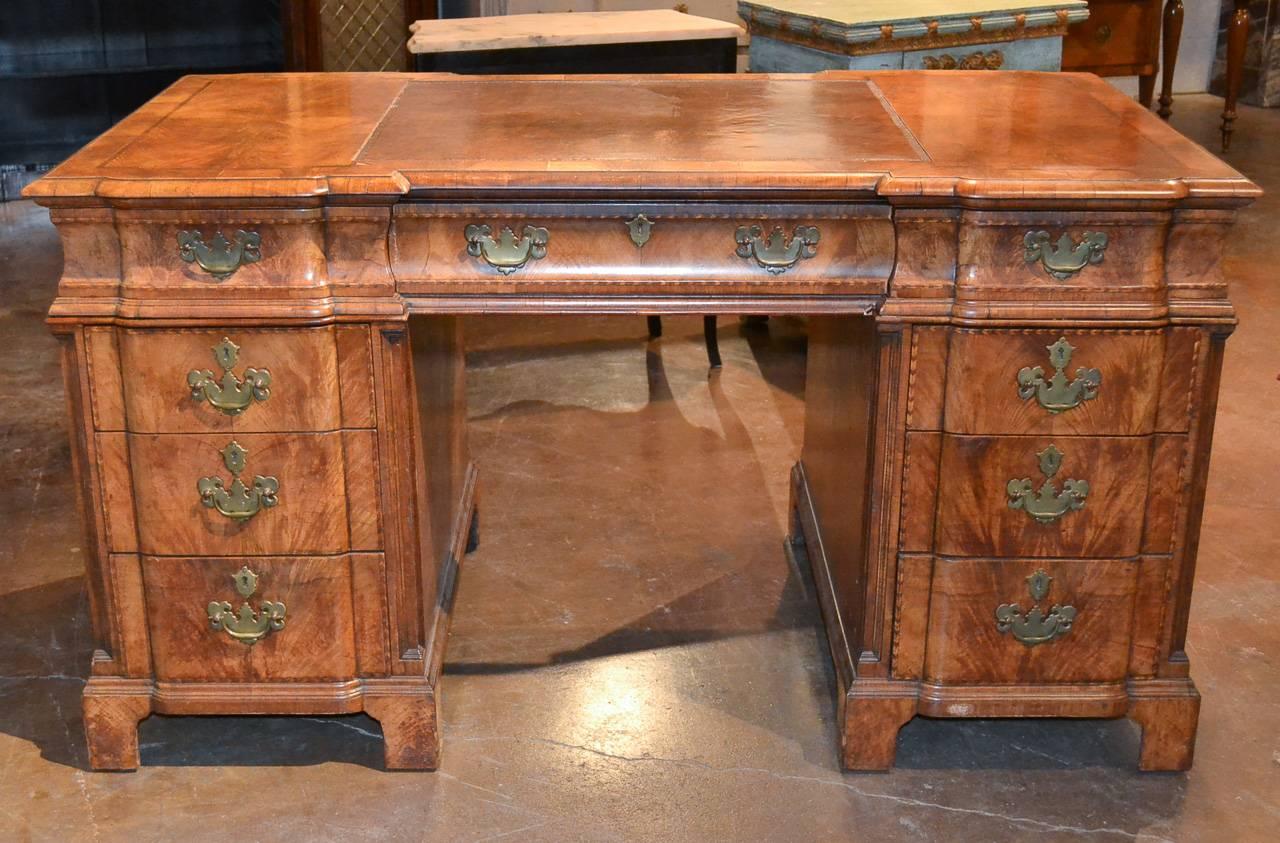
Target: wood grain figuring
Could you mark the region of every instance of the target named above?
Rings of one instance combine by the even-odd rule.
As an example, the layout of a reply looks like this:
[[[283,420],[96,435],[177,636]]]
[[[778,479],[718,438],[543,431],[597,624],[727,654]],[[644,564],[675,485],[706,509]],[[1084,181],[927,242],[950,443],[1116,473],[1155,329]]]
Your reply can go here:
[[[927,681],[939,683],[997,683],[1024,684],[1119,681],[1125,677],[1129,660],[1137,566],[1133,561],[956,560],[939,558],[934,565],[929,610],[928,638],[923,674]],[[1031,647],[998,630],[995,611],[1001,604],[1013,604],[1028,612],[1034,604],[1028,592],[1026,579],[1038,570],[1044,570],[1053,578],[1048,596],[1039,604],[1046,616],[1054,605],[1073,605],[1078,613],[1067,635]]]
[[[835,666],[842,764],[858,770],[891,767],[899,728],[913,717],[1122,717],[1143,726],[1142,769],[1181,769],[1190,763],[1199,707],[1185,648],[1223,345],[1234,324],[1225,257],[1236,212],[1259,195],[1256,186],[1103,82],[1081,74],[846,72],[807,75],[466,77],[426,74],[187,76],[29,188],[60,231],[66,264],[48,319],[61,344],[74,480],[84,525],[93,656],[83,704],[91,767],[126,770],[137,765],[136,723],[152,711],[169,714],[332,714],[365,711],[382,723],[388,768],[433,769],[440,761],[439,691],[454,588],[476,507],[476,471],[467,451],[463,313],[798,313],[810,316],[804,445],[792,475],[791,553],[809,556]],[[216,367],[210,348],[225,336],[242,347],[236,367],[271,371],[271,397],[230,418],[191,400],[187,372]],[[209,601],[240,603],[229,576],[243,564],[260,572],[264,598],[287,603],[287,626],[249,648],[208,627]],[[279,504],[237,524],[200,504],[197,479],[229,476],[220,451],[233,439],[249,450],[245,474],[278,478]],[[1050,368],[1046,347],[1063,336],[1077,349],[1066,369],[1099,368],[1098,397],[1054,416],[1016,393],[1020,368]],[[1070,634],[1030,649],[995,630],[996,605],[1031,605],[1025,577],[1042,568],[1054,578],[1048,599],[1080,610]],[[1052,443],[1065,455],[1054,482],[1089,481],[1085,507],[1044,524],[1009,506],[1008,481],[1043,482],[1036,455]],[[506,275],[465,252],[465,225],[546,226],[549,252]],[[777,274],[735,254],[737,226],[818,226],[818,252]],[[240,229],[261,235],[261,257],[219,280],[179,256],[177,231],[232,235]],[[1060,280],[1026,257],[1025,235],[1043,229],[1052,238],[1106,232],[1104,259]],[[632,242],[626,222],[641,213],[655,223],[643,248]],[[1152,93],[1155,66],[1108,68],[1143,73],[1142,96]]]
[[[956,292],[957,298],[1020,301],[1156,302],[1160,297],[1159,290],[1163,282],[1163,246],[1168,220],[1156,215],[1090,213],[1049,215],[1020,212],[971,212],[961,217]],[[1051,276],[1039,262],[1027,262],[1024,238],[1028,232],[1047,231],[1055,245],[1064,232],[1078,243],[1086,232],[1106,233],[1109,241],[1100,263],[1090,264],[1063,281]]]
[[[930,589],[934,566],[932,557],[927,554],[901,553],[898,560],[898,579],[896,587],[896,604],[894,612],[894,639],[892,657],[892,678],[897,679],[919,679],[922,675],[929,618]]]
[[[237,298],[261,298],[302,297],[324,288],[327,280],[323,221],[319,210],[303,208],[251,213],[212,210],[191,212],[117,210],[115,219],[122,250],[122,292],[130,297],[225,296],[232,290]],[[251,230],[261,237],[261,261],[242,264],[230,277],[220,280],[180,257],[177,236],[180,231],[198,231],[207,244],[220,231],[230,240],[238,230]]]
[[[102,510],[105,517],[106,539],[109,547],[116,552],[134,552],[138,550],[138,526],[131,481],[130,452],[126,433],[97,433],[95,440],[96,473],[101,483],[100,497]]]
[[[125,429],[125,413],[124,380],[119,350],[114,330],[96,327],[84,330],[85,353],[90,389],[92,417],[95,429],[102,431],[121,431]]]
[[[942,436],[938,433],[910,431],[905,434],[904,459],[904,474],[900,526],[899,547],[904,552],[932,551],[934,542],[934,514],[939,492],[939,463]]]
[[[1154,430],[1164,343],[1162,331],[1094,331],[1037,330],[980,331],[958,330],[952,335],[953,352],[946,378],[945,431],[958,434],[1051,435],[1140,435]],[[1095,398],[1082,401],[1077,407],[1054,414],[1042,407],[1035,397],[1023,399],[1019,394],[1018,372],[1023,368],[1040,367],[1046,380],[1056,374],[1046,349],[1063,337],[1075,348],[1064,373],[1069,381],[1075,381],[1078,368],[1099,369],[1102,381]]]
[[[126,372],[126,398],[129,430],[138,433],[305,431],[328,431],[342,427],[340,387],[334,329],[328,328],[296,330],[280,329],[258,330],[120,330],[121,360]],[[186,376],[193,370],[209,370],[220,384],[223,374],[211,351],[226,337],[241,348],[233,372],[241,381],[247,368],[265,369],[271,374],[270,395],[266,401],[255,400],[239,415],[228,415],[214,408],[207,400],[194,400]],[[348,368],[359,367],[359,359],[345,363]],[[367,346],[363,366],[368,367]]]
[[[107,561],[107,573],[110,583],[111,602],[114,608],[115,627],[118,633],[118,647],[115,651],[124,675],[130,677],[147,677],[153,673],[149,632],[145,614],[135,609],[145,605],[144,580],[140,557],[136,554],[111,554]]]
[[[357,673],[350,561],[345,555],[326,558],[170,558],[144,557],[142,565],[147,597],[145,610],[155,663],[155,678],[164,681],[311,681],[354,677]],[[235,612],[245,602],[257,611],[265,600],[286,604],[285,626],[250,645],[232,639],[223,630],[212,629],[206,609],[210,602],[229,602]],[[258,577],[257,591],[246,599],[236,592],[233,575],[246,564]]]
[[[1134,607],[1133,631],[1129,660],[1129,675],[1138,678],[1153,678],[1158,670],[1160,642],[1163,636],[1165,614],[1167,610],[1166,596],[1169,583],[1170,558],[1166,555],[1146,555],[1140,558],[1136,585]]]
[[[195,198],[332,197],[368,194],[442,196],[519,188],[549,195],[700,194],[736,195],[834,191],[844,194],[952,197],[960,202],[988,199],[1120,198],[1138,204],[1196,197],[1246,200],[1258,192],[1245,179],[1098,80],[1059,74],[956,72],[933,74],[906,72],[674,77],[468,78],[383,74],[189,76],[27,190],[27,196],[58,204],[95,195],[111,203]],[[572,101],[576,106],[572,120],[542,104]],[[984,110],[972,108],[973,85],[983,85]],[[247,279],[283,265],[265,260]],[[1007,120],[1008,103],[1018,102],[1019,120]],[[508,143],[514,130],[522,139],[518,147]]]
[[[939,502],[936,532],[937,553],[948,556],[1131,557],[1140,551],[1151,442],[1146,438],[1013,437],[1009,438],[945,436],[942,443]],[[1053,443],[1065,456],[1055,482],[1060,492],[1066,479],[1086,480],[1091,486],[1083,509],[1069,512],[1051,523],[1041,524],[1023,511],[1010,508],[1006,487],[1009,479],[1030,479],[1037,490],[1044,481],[1035,456]]]
[[[231,440],[228,436],[195,434],[179,435],[136,434],[128,436],[133,466],[133,493],[137,510],[145,515],[139,525],[141,552],[154,555],[232,555],[341,553],[350,549],[341,433],[277,434],[237,434],[234,440],[248,451],[244,482],[251,486],[254,475],[274,476],[279,480],[278,506],[261,510],[247,521],[237,522],[202,504],[196,483],[202,477],[219,476],[229,488],[232,482],[221,453]],[[375,471],[377,466],[367,466],[365,471]]]
[[[1188,445],[1187,436],[1162,434],[1154,437],[1152,449],[1151,470],[1143,529],[1142,548],[1144,553],[1171,553],[1177,525],[1179,505],[1185,494]]]

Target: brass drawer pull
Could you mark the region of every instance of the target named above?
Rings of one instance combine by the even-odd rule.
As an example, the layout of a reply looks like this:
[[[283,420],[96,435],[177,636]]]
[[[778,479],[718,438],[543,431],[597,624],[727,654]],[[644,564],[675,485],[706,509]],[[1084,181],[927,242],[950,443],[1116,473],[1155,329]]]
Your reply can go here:
[[[530,261],[546,257],[549,233],[546,228],[525,225],[519,239],[510,226],[503,226],[496,241],[492,236],[492,230],[489,225],[471,224],[464,229],[467,253],[473,257],[478,257],[504,275],[512,273]]]
[[[1055,446],[1050,445],[1038,454],[1039,466],[1046,479],[1039,489],[1035,489],[1030,479],[1011,479],[1007,485],[1010,509],[1023,509],[1039,523],[1046,524],[1055,521],[1070,511],[1082,509],[1089,491],[1088,481],[1070,479],[1065,481],[1063,489],[1060,493],[1052,479],[1061,467],[1063,455]]]
[[[1066,635],[1070,630],[1077,616],[1077,610],[1072,606],[1054,604],[1047,615],[1037,605],[1047,597],[1053,578],[1040,569],[1027,578],[1028,590],[1034,602],[1032,608],[1024,613],[1019,604],[1001,604],[995,611],[998,632],[1011,634],[1016,640],[1029,647],[1048,642]]]
[[[1101,372],[1095,368],[1077,368],[1074,380],[1068,381],[1065,371],[1075,350],[1064,337],[1047,347],[1050,362],[1056,372],[1048,379],[1040,366],[1022,368],[1017,374],[1018,394],[1023,400],[1035,397],[1040,406],[1052,414],[1062,413],[1096,397],[1101,383]]]
[[[221,515],[237,521],[245,521],[257,514],[262,509],[277,506],[279,483],[275,477],[254,475],[252,488],[246,487],[239,475],[245,471],[247,450],[233,440],[221,451],[226,467],[233,477],[230,489],[225,488],[223,478],[216,476],[204,477],[198,481],[197,486],[203,506],[216,509]]]
[[[735,231],[736,254],[745,259],[754,258],[758,265],[773,274],[780,274],[795,265],[800,260],[816,256],[820,235],[818,227],[801,225],[794,228],[790,241],[786,237],[781,226],[775,226],[766,238],[761,225],[739,226]]]
[[[177,235],[180,257],[188,263],[195,262],[216,280],[225,280],[241,266],[261,261],[261,238],[257,232],[241,230],[236,231],[231,241],[218,229],[207,245],[199,231],[179,231]]]
[[[255,401],[266,401],[270,396],[271,377],[268,370],[251,368],[245,370],[243,382],[232,371],[238,357],[239,347],[226,337],[212,349],[215,361],[224,372],[219,380],[211,370],[193,370],[188,373],[187,380],[194,401],[206,401],[216,409],[229,416],[239,415]]]
[[[1051,235],[1046,231],[1027,232],[1024,238],[1026,263],[1040,262],[1048,273],[1057,280],[1066,280],[1090,264],[1100,264],[1108,244],[1108,235],[1103,232],[1085,232],[1079,242],[1074,241],[1070,235],[1064,232],[1055,244],[1051,244]]]
[[[264,601],[256,613],[247,601],[257,590],[258,576],[246,566],[232,576],[238,593],[246,600],[240,607],[238,611],[234,611],[231,602],[217,601],[208,604],[207,613],[212,629],[224,631],[235,640],[251,646],[272,632],[282,629],[285,624],[286,606],[280,602]]]

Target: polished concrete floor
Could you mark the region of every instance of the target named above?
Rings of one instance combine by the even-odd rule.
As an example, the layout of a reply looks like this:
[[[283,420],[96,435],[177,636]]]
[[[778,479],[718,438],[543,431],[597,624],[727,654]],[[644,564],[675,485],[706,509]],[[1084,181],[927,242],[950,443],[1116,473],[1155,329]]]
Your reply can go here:
[[[783,554],[788,470],[802,443],[804,347],[802,323],[780,318],[759,332],[722,319],[723,371],[708,378],[697,319],[667,319],[664,339],[646,344],[642,318],[479,319],[468,322],[472,441],[483,474],[483,543],[462,571],[444,681],[444,761],[439,773],[384,773],[378,724],[367,718],[151,718],[141,726],[143,769],[125,774],[88,773],[78,704],[90,656],[80,534],[72,497],[56,349],[42,322],[60,267],[60,248],[44,212],[24,202],[0,205],[0,701],[0,840],[854,841],[1275,840],[1280,810],[1280,383],[1280,111],[1245,110],[1229,160],[1272,192],[1243,216],[1229,265],[1242,324],[1229,347],[1188,646],[1204,701],[1195,769],[1187,775],[1136,773],[1136,732],[1126,721],[913,721],[901,734],[898,768],[887,774],[842,774],[837,766],[832,675],[809,574]],[[1183,96],[1174,123],[1203,143],[1214,143],[1219,99]]]

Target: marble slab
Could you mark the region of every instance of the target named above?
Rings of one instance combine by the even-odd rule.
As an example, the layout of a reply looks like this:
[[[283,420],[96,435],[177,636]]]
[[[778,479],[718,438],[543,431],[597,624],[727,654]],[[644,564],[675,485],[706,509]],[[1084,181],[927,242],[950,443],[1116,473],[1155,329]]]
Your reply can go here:
[[[669,9],[654,10],[578,13],[535,14],[415,21],[410,27],[409,52],[419,54],[524,48],[737,38],[744,34],[742,27],[732,23],[689,15]]]

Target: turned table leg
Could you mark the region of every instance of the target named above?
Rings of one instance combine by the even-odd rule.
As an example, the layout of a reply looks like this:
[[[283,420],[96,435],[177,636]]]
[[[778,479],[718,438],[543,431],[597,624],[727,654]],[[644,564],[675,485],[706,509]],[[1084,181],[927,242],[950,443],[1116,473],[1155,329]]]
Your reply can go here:
[[[1244,60],[1246,51],[1250,18],[1247,0],[1235,0],[1232,18],[1229,24],[1228,35],[1225,87],[1225,104],[1223,113],[1221,130],[1223,151],[1228,151],[1234,123],[1237,117],[1236,106],[1243,79]]]
[[[137,732],[139,722],[151,714],[150,688],[139,691],[124,688],[121,692],[101,691],[94,686],[98,683],[91,679],[83,697],[82,704],[83,720],[91,769],[102,771],[136,769],[140,763]]]
[[[435,770],[439,764],[440,746],[435,694],[424,694],[365,695],[364,706],[365,713],[379,721],[383,731],[385,767],[389,770]]]
[[[1161,89],[1158,112],[1159,116],[1167,120],[1171,116],[1173,99],[1173,82],[1184,19],[1184,6],[1182,0],[1168,0],[1163,14],[1162,69]]]

